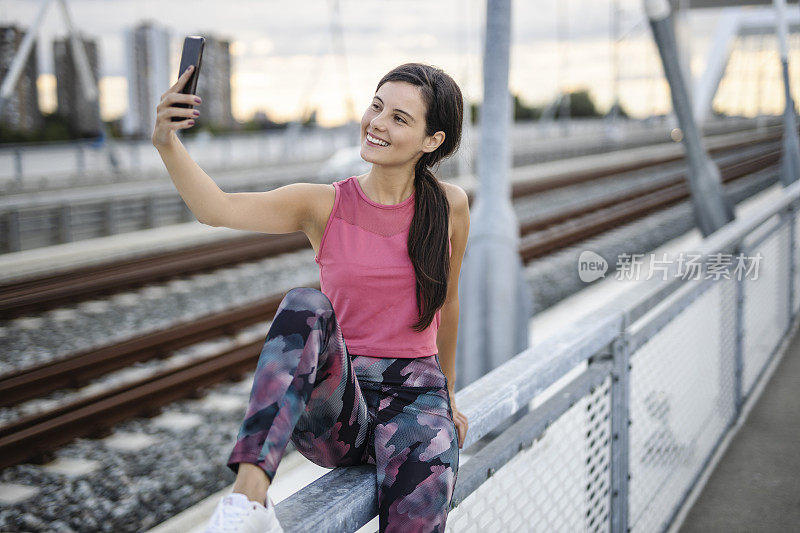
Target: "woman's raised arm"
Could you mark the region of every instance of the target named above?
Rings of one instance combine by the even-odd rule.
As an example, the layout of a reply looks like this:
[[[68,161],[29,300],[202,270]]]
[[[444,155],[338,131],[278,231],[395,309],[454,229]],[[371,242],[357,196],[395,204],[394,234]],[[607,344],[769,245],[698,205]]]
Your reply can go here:
[[[289,233],[301,230],[308,234],[309,225],[313,220],[313,207],[323,200],[330,185],[300,182],[285,185],[269,191],[255,192],[222,193],[219,199],[219,203],[210,210],[214,215],[206,223],[210,225],[267,233]]]
[[[199,104],[194,95],[180,94],[192,71],[187,69],[173,86],[164,93],[157,107],[157,119],[151,141],[158,151],[178,192],[198,221],[207,225],[270,233],[288,233],[305,229],[310,218],[312,202],[329,186],[320,184],[304,183],[289,184],[270,191],[247,193],[225,193],[202,169],[191,157],[175,133],[179,129],[189,128],[193,125],[192,117],[196,116],[194,110],[172,106],[176,103]],[[188,117],[186,121],[174,122],[170,119],[174,116]]]

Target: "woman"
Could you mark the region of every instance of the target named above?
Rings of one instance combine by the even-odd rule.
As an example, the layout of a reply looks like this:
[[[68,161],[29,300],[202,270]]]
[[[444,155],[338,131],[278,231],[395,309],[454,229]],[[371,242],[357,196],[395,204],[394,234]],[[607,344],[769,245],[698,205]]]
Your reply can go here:
[[[289,439],[303,455],[321,466],[332,467],[368,463],[376,466],[380,531],[444,531],[468,424],[454,403],[455,355],[459,309],[458,278],[470,228],[467,194],[458,186],[438,181],[429,168],[455,152],[460,142],[463,106],[460,88],[443,70],[417,62],[398,66],[383,77],[361,121],[361,157],[372,164],[369,173],[328,184],[294,183],[267,192],[224,193],[189,156],[174,131],[192,126],[193,121],[171,122],[171,116],[194,117],[198,112],[171,105],[181,102],[197,105],[201,99],[178,93],[188,78],[189,70],[162,96],[152,140],[184,201],[200,221],[208,225],[271,233],[305,232],[320,268],[321,290],[303,287],[290,290],[279,306],[258,359],[249,405],[227,465],[237,474],[232,493],[220,500],[207,531],[281,531],[267,491]]]

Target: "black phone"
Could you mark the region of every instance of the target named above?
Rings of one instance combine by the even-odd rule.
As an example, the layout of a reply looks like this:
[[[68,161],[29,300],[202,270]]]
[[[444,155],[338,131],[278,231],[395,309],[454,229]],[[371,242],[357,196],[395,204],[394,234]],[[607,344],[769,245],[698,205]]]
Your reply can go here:
[[[179,76],[183,74],[190,65],[194,65],[194,69],[180,93],[195,95],[200,72],[205,39],[201,36],[187,36],[184,41],[179,71]],[[193,109],[193,105],[181,103],[176,103],[172,106]],[[174,116],[170,118],[173,122],[185,120],[189,117],[178,117]]]

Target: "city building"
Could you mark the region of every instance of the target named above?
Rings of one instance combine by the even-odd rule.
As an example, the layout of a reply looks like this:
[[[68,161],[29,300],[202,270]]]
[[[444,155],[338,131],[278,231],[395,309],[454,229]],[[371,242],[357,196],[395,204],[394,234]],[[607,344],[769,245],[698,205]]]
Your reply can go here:
[[[37,54],[37,43],[34,42],[20,75],[8,101],[0,112],[0,121],[4,128],[26,132],[34,132],[39,130],[43,127],[44,121],[39,107],[38,98],[37,80],[39,72]],[[4,80],[9,72],[16,53],[19,49],[25,34],[24,30],[16,26],[0,26],[0,80]]]
[[[145,21],[125,31],[126,69],[128,84],[128,111],[123,120],[123,133],[140,138],[150,138],[155,125],[156,108],[160,101],[161,96],[177,78],[177,73],[172,72],[170,61],[170,35],[167,29],[151,21]]]
[[[67,119],[68,126],[73,134],[80,135],[100,135],[100,113],[98,100],[91,101],[87,100],[83,86],[80,82],[78,69],[75,63],[70,38],[64,38],[53,42],[54,65],[55,69],[57,89],[57,113]],[[98,49],[96,41],[81,37],[89,62],[91,81],[99,95],[98,85],[99,73]]]
[[[197,89],[197,94],[204,100],[200,107],[201,113],[197,125],[207,124],[224,129],[232,129],[235,124],[232,113],[231,86],[231,64],[230,41],[216,38],[206,34],[201,34],[205,39],[205,43]]]

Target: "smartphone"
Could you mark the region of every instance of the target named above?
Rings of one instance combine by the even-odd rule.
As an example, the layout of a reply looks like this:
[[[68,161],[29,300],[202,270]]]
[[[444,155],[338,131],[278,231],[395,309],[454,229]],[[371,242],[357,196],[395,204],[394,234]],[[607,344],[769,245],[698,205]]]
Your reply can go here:
[[[182,94],[188,94],[195,95],[200,72],[205,39],[201,36],[187,36],[184,41],[179,71],[179,76],[183,74],[190,65],[194,65],[195,67],[189,78],[181,91]],[[193,105],[181,103],[176,103],[172,106],[193,109]],[[173,122],[185,120],[190,117],[176,117],[174,116],[170,118]]]

